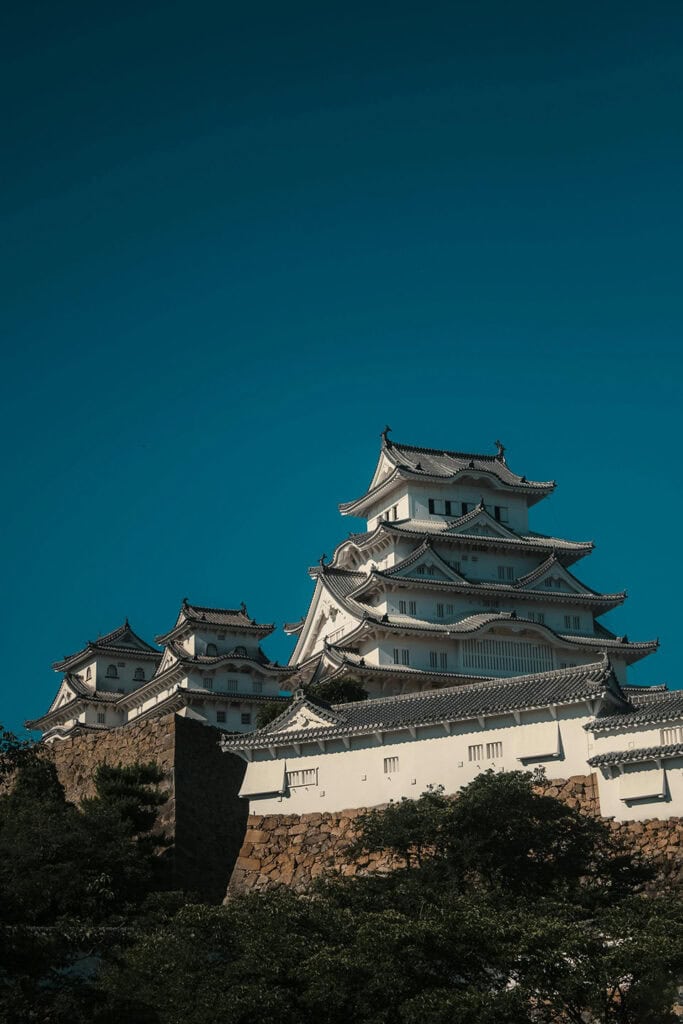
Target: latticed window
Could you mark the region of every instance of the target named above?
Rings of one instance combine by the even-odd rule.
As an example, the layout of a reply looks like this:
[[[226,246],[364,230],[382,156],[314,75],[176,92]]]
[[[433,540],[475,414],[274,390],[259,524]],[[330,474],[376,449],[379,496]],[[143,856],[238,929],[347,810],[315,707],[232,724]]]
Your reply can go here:
[[[399,771],[399,760],[398,756],[384,758],[384,774],[391,774],[395,773]]]
[[[206,648],[206,656],[213,657],[217,656],[217,647],[215,643],[207,643]]]
[[[114,664],[110,664],[107,668],[106,673],[106,678],[118,678],[118,673],[117,668]]]
[[[143,668],[139,667],[135,669],[134,676],[134,681],[145,681],[145,673]]]
[[[484,749],[483,744],[475,744],[468,746],[468,760],[471,762],[478,762],[484,759]]]
[[[254,693],[259,694],[263,692],[263,681],[254,680],[252,683],[252,688]]]
[[[486,744],[486,757],[490,760],[503,758],[503,746],[502,741],[496,741]]]
[[[489,638],[481,640],[469,639],[463,641],[463,667],[519,674],[541,672],[551,670],[553,666],[552,649],[547,645],[514,640],[506,640],[495,638]]]
[[[217,723],[226,723],[226,713],[223,709],[216,712],[216,717]]]
[[[679,727],[668,727],[660,730],[660,740],[663,745],[675,744],[683,741],[683,728]]]
[[[105,724],[106,718],[105,712],[97,712],[97,723],[100,724]]]
[[[303,786],[317,785],[317,768],[305,769],[293,771],[288,771],[286,774],[288,787],[293,788]]]

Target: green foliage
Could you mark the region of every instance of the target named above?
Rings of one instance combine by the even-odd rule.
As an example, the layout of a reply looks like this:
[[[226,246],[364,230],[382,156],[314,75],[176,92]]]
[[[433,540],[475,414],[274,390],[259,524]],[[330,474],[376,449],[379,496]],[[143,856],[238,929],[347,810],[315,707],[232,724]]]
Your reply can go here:
[[[264,704],[261,704],[256,713],[255,718],[256,729],[264,728],[285,711],[288,706],[292,703],[291,699],[284,698],[280,701],[270,701]]]
[[[482,774],[453,801],[436,789],[357,819],[362,831],[356,851],[383,850],[402,856],[406,868],[384,875],[326,880],[305,897],[285,888],[235,899],[222,908],[193,904],[180,894],[155,892],[153,819],[160,800],[156,787],[161,777],[154,765],[99,769],[95,796],[78,808],[66,801],[49,758],[6,739],[6,757],[15,764],[16,786],[0,800],[0,1024],[254,1024],[500,1024],[671,1024],[676,981],[683,976],[683,909],[676,899],[641,894],[642,872],[628,862],[603,825],[533,790],[531,777],[523,773]]]

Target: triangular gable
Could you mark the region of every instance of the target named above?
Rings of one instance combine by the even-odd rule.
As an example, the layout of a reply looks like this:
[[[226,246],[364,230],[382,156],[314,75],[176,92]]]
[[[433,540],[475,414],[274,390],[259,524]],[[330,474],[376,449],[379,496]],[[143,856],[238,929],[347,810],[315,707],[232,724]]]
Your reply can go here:
[[[47,714],[57,709],[63,705],[68,703],[76,697],[81,695],[78,689],[72,685],[65,679],[62,682],[48,710]]]
[[[279,716],[265,727],[264,733],[276,735],[282,733],[299,732],[339,724],[344,721],[344,717],[330,708],[320,706],[304,696],[298,696],[290,706]]]
[[[350,607],[334,594],[326,583],[325,574],[318,577],[312,601],[306,616],[306,621],[294,651],[290,659],[290,664],[296,664],[307,659],[324,638],[338,631],[342,622],[360,618],[362,612]],[[354,599],[350,599],[348,604],[352,605]]]
[[[396,470],[395,464],[387,455],[385,450],[382,450],[374,473],[368,489],[369,492]]]
[[[478,507],[448,526],[444,533],[453,534],[462,534],[480,536],[501,537],[507,539],[520,539],[516,533],[495,519],[482,507]]]
[[[384,574],[396,578],[414,579],[422,581],[434,579],[460,583],[465,583],[464,578],[457,572],[429,545],[423,545],[410,555]]]
[[[578,594],[595,596],[595,592],[583,584],[575,577],[558,561],[556,557],[552,556],[536,569],[522,577],[518,581],[519,589],[529,591],[542,591],[556,593]]]
[[[159,665],[155,674],[158,675],[174,666],[179,660],[170,648],[167,647],[164,651]]]
[[[132,650],[138,650],[147,654],[154,650],[141,638],[136,635],[130,627],[126,627],[119,635],[109,636],[94,641],[93,645],[103,649],[112,648],[128,648]]]

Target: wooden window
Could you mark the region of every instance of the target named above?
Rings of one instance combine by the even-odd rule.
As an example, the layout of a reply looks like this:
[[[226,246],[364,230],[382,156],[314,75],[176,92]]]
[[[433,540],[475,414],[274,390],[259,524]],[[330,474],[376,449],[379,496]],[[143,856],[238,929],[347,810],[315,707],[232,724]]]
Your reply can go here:
[[[444,618],[444,607],[443,603],[437,603],[436,608],[436,614],[437,618]]]
[[[145,681],[145,673],[143,668],[139,667],[135,669],[134,676],[134,681]]]
[[[571,628],[571,616],[569,615],[564,615],[564,626],[567,628]]]
[[[506,576],[505,570],[505,566],[498,565],[497,569],[498,575],[498,579],[501,580],[505,580]]]
[[[106,678],[118,678],[118,673],[116,665],[111,664],[107,667],[106,674]]]
[[[454,608],[453,604],[446,604],[446,615],[449,616],[454,614]]]
[[[448,666],[447,664],[448,658],[447,652],[439,652],[439,666],[442,670],[446,670]]]
[[[486,756],[488,760],[499,759],[503,757],[503,745],[501,741],[496,741],[486,744]]]
[[[289,788],[294,788],[304,786],[317,785],[317,778],[318,768],[304,769],[286,772],[287,784]]]
[[[214,678],[210,676],[206,676],[204,679],[204,688],[212,690],[214,685]]]
[[[419,575],[424,575],[425,573],[425,565],[421,565],[417,568],[416,573]]]
[[[409,613],[412,615],[416,615],[417,611],[416,601],[410,601],[409,604]]]
[[[397,520],[398,516],[398,508],[395,504],[392,508],[392,516],[393,520]]]
[[[401,614],[405,614],[407,610],[407,604],[405,600],[399,600],[399,611]]]
[[[575,615],[572,619],[573,628],[578,631],[581,627],[581,624],[580,617]]]
[[[222,710],[218,710],[216,713],[216,719],[218,723],[226,723],[226,711]]]
[[[90,681],[92,677],[91,667],[88,667],[86,671],[86,675],[85,677],[86,681]]]
[[[105,712],[97,712],[97,723],[100,724],[105,724],[106,718]]]
[[[241,725],[247,725],[251,724],[251,712],[241,712]]]
[[[213,657],[217,656],[217,647],[215,643],[207,643],[206,648],[206,656]]]
[[[226,690],[229,692],[236,692],[238,687],[238,680],[231,678],[226,679]]]
[[[239,657],[247,657],[247,651],[245,646],[239,645],[234,648],[234,654]]]
[[[430,651],[429,654],[430,668],[436,668],[438,659],[437,658],[437,651]]]
[[[480,669],[507,674],[521,674],[548,671],[554,667],[552,649],[547,645],[522,641],[489,638],[481,640],[468,639],[462,640],[463,667]]]
[[[480,762],[484,756],[484,749],[483,744],[476,744],[468,746],[468,758],[469,762]]]
[[[679,743],[683,741],[683,729],[679,727],[668,727],[660,730],[660,741],[662,745],[667,745]]]
[[[257,694],[261,694],[263,691],[263,681],[254,680],[252,683],[252,689],[253,693]]]
[[[410,664],[410,658],[409,649],[402,649],[401,654],[401,660],[402,664],[406,666]]]
[[[398,756],[384,758],[384,774],[391,774],[399,772],[399,760]]]
[[[399,649],[394,648],[396,649],[393,649],[393,658],[394,664],[399,664],[400,662],[400,654]]]

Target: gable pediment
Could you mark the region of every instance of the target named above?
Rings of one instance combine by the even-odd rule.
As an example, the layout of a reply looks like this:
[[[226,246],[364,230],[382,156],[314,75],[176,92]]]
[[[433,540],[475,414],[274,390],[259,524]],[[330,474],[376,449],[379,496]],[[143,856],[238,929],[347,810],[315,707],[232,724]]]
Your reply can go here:
[[[521,590],[532,591],[541,591],[554,594],[563,593],[574,595],[592,595],[593,592],[572,575],[559,561],[554,558],[519,580],[519,586]]]
[[[498,537],[509,539],[517,539],[516,534],[495,519],[483,508],[479,508],[449,526],[444,532],[453,535],[461,534],[481,536]]]
[[[436,580],[461,583],[465,580],[455,569],[430,546],[425,545],[385,574],[393,578],[414,579],[421,582]]]

